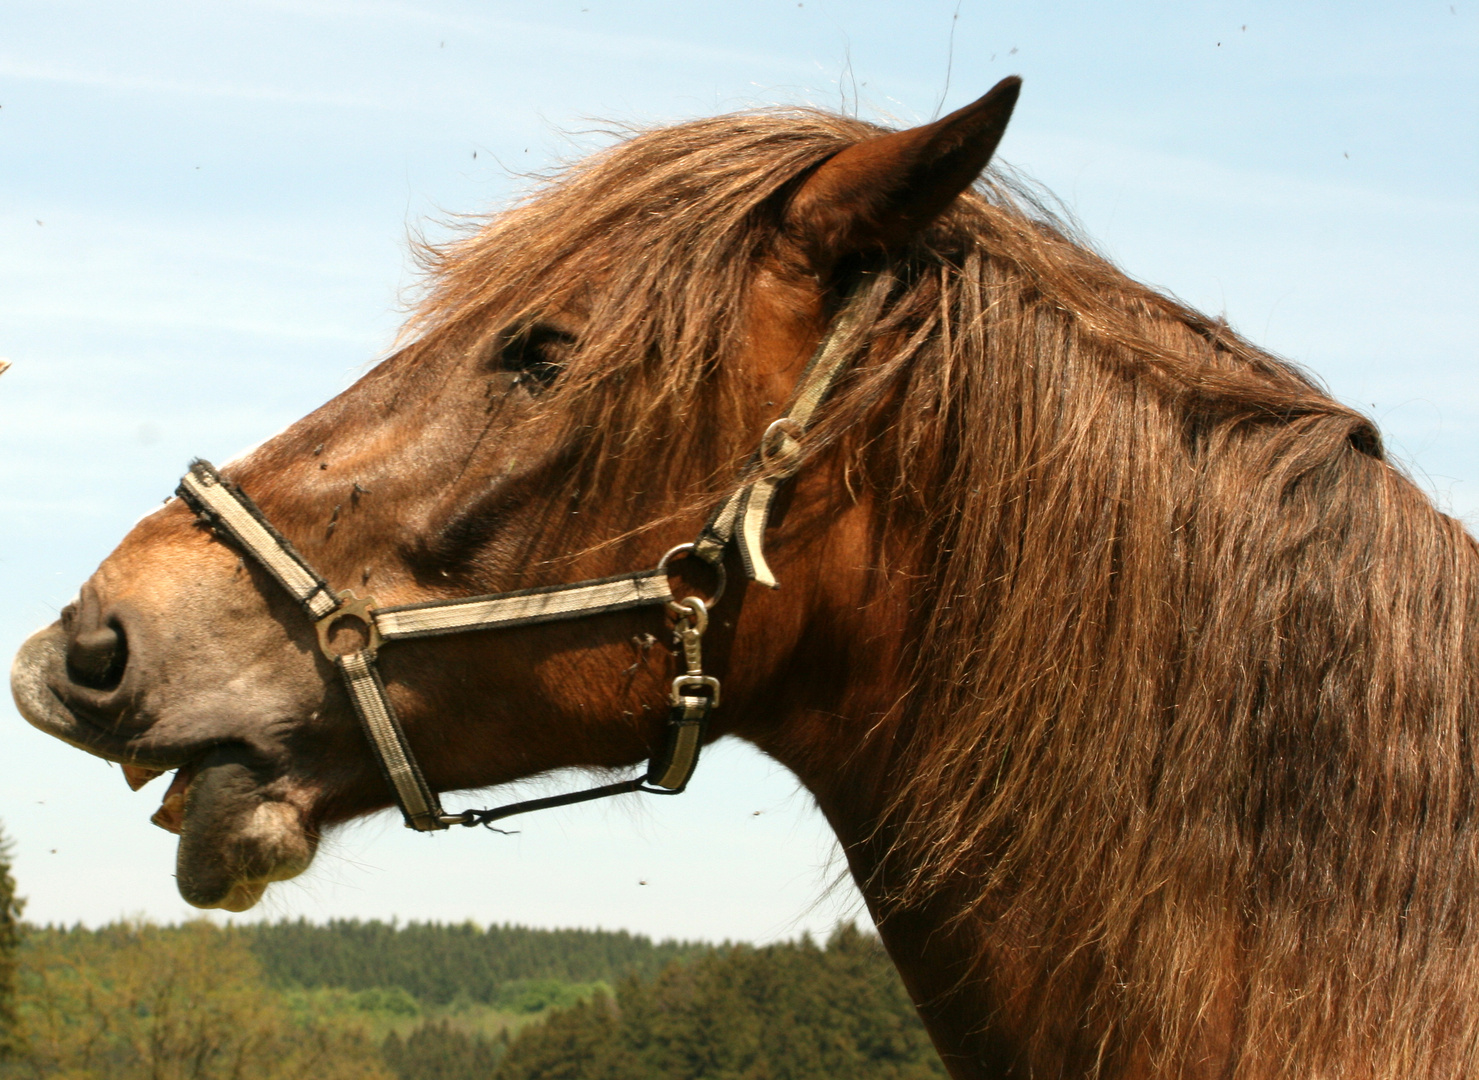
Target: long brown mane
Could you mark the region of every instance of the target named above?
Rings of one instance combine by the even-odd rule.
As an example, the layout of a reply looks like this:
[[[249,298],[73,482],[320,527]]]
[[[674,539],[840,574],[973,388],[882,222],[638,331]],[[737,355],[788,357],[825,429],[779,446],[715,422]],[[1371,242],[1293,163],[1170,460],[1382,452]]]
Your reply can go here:
[[[948,891],[1001,947],[1047,959],[1025,1007],[1042,1039],[1093,1039],[1078,1057],[1092,1066],[1135,1059],[1194,1072],[1202,1028],[1237,1015],[1228,1050],[1241,1075],[1356,1076],[1337,1048],[1360,1043],[1363,1075],[1461,1075],[1476,1053],[1474,760],[1475,544],[1384,457],[1370,422],[1225,326],[1129,279],[998,177],[962,198],[901,258],[861,260],[848,271],[870,291],[855,364],[814,444],[848,456],[848,483],[885,503],[883,572],[913,575],[912,693],[882,707],[871,737],[890,747],[892,804],[876,828],[893,850],[889,886],[898,911]],[[576,459],[569,492],[661,490],[652,458],[703,463],[682,489],[694,504],[718,494],[753,445],[751,388],[733,365],[753,258],[768,242],[787,191],[823,159],[880,129],[818,111],[781,111],[723,117],[640,134],[556,177],[527,202],[431,256],[434,278],[411,350],[486,348],[497,329],[555,305],[598,305],[546,411],[564,418]]]

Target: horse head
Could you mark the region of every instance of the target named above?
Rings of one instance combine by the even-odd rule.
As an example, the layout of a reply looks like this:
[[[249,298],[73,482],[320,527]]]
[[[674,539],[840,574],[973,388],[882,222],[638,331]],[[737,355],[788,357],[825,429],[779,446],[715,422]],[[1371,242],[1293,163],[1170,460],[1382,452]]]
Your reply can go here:
[[[923,243],[989,161],[1016,101],[1017,80],[1006,80],[980,101],[925,127],[893,133],[819,114],[722,118],[640,136],[578,165],[563,179],[433,257],[435,282],[408,343],[335,399],[222,469],[329,584],[385,608],[592,579],[655,566],[663,550],[698,533],[713,504],[735,487],[762,432],[779,416],[842,300],[870,268]],[[312,621],[259,562],[178,498],[141,520],[54,623],[28,640],[15,663],[13,686],[22,715],[46,732],[123,765],[131,786],[177,770],[155,822],[180,834],[177,876],[181,895],[195,906],[247,909],[270,883],[304,871],[326,827],[386,806],[392,797]],[[582,620],[395,643],[379,649],[380,674],[418,766],[434,791],[490,786],[567,766],[610,768],[641,762],[660,748],[672,661],[670,617],[658,609],[614,612]],[[773,543],[796,587],[784,594],[734,587],[707,635],[707,663],[725,679],[725,704],[706,734],[743,733],[798,761],[813,751],[806,725],[785,726],[798,709],[866,694],[878,679],[845,678],[857,664],[856,615],[879,591],[871,501],[850,488],[840,459],[806,449],[815,462],[776,507]],[[675,587],[702,590],[712,571],[675,565]],[[865,648],[882,670],[896,666],[894,641]],[[334,630],[353,648],[364,626],[345,619]],[[830,439],[867,435],[869,424]]]

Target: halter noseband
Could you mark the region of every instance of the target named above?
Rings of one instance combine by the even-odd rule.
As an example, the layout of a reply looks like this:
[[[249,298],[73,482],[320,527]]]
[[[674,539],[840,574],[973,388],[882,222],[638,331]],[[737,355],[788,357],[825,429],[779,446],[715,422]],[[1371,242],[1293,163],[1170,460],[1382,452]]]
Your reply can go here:
[[[723,593],[724,556],[731,542],[737,545],[747,577],[773,588],[779,586],[763,554],[763,539],[779,484],[796,473],[802,461],[800,437],[844,368],[849,336],[864,298],[860,289],[844,304],[801,376],[787,415],[768,426],[738,488],[715,509],[696,541],[671,548],[653,569],[576,583],[450,600],[384,607],[349,590],[337,592],[269,522],[253,501],[205,461],[195,461],[175,492],[206,526],[228,537],[269,572],[314,622],[321,652],[339,669],[355,710],[408,827],[432,832],[456,825],[485,825],[515,814],[634,791],[676,795],[684,790],[696,767],[710,712],[720,704],[720,681],[703,672],[701,642],[708,623],[708,609]],[[652,605],[665,605],[676,619],[686,670],[672,681],[664,743],[642,776],[570,793],[449,815],[423,776],[388,697],[375,663],[379,648],[394,641],[563,620]],[[669,562],[691,554],[710,565],[719,575],[719,585],[708,601],[693,595],[676,601],[669,587]],[[336,626],[349,620],[363,625],[365,642],[353,651],[338,652],[331,643]]]

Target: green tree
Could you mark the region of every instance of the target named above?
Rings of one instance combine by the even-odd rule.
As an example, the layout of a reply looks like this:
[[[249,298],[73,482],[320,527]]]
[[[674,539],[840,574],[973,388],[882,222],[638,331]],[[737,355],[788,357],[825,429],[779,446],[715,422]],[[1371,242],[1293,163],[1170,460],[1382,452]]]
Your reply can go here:
[[[651,982],[630,978],[620,984],[615,1001],[600,995],[521,1030],[512,1041],[496,1076],[501,1080],[821,1080],[844,1076],[852,1080],[940,1080],[946,1073],[878,940],[849,925],[837,929],[823,949],[808,939],[759,949],[739,945],[683,965],[673,964]]]
[[[393,1031],[381,1046],[382,1057],[400,1080],[489,1080],[505,1045],[502,1041],[460,1031],[444,1020],[424,1022],[403,1039]]]
[[[645,1080],[616,1002],[603,992],[582,1001],[568,1009],[555,1011],[547,1020],[524,1029],[510,1042],[499,1070],[494,1074],[497,1080]],[[633,978],[624,987],[624,999],[640,992],[640,984]],[[667,1075],[654,1073],[650,1080],[662,1080]]]
[[[0,1070],[0,1076],[76,1080],[392,1080],[375,1046],[360,1030],[342,1025],[296,1021],[279,994],[268,987],[252,954],[232,935],[202,921],[174,929],[134,923],[111,926],[100,932],[51,933],[28,945],[20,983],[20,1019],[27,1043],[25,1055]]]
[[[14,1056],[20,1048],[16,1019],[15,998],[15,985],[17,956],[20,940],[22,902],[15,896],[15,884],[10,865],[11,846],[2,829],[0,829],[0,1061]]]

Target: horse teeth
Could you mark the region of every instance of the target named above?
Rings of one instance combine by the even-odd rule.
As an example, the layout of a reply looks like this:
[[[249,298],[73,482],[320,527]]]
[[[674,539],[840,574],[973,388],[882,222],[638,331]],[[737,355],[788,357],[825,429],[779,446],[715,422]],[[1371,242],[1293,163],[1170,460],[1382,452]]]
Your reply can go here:
[[[126,781],[131,790],[136,791],[154,779],[163,774],[164,770],[129,764],[123,764],[121,768]]]
[[[171,791],[165,798],[159,808],[151,817],[151,822],[164,830],[178,835],[182,832],[184,813],[184,793]]]
[[[151,818],[152,823],[169,832],[179,835],[183,829],[186,791],[195,771],[189,765],[178,770],[159,808]]]

